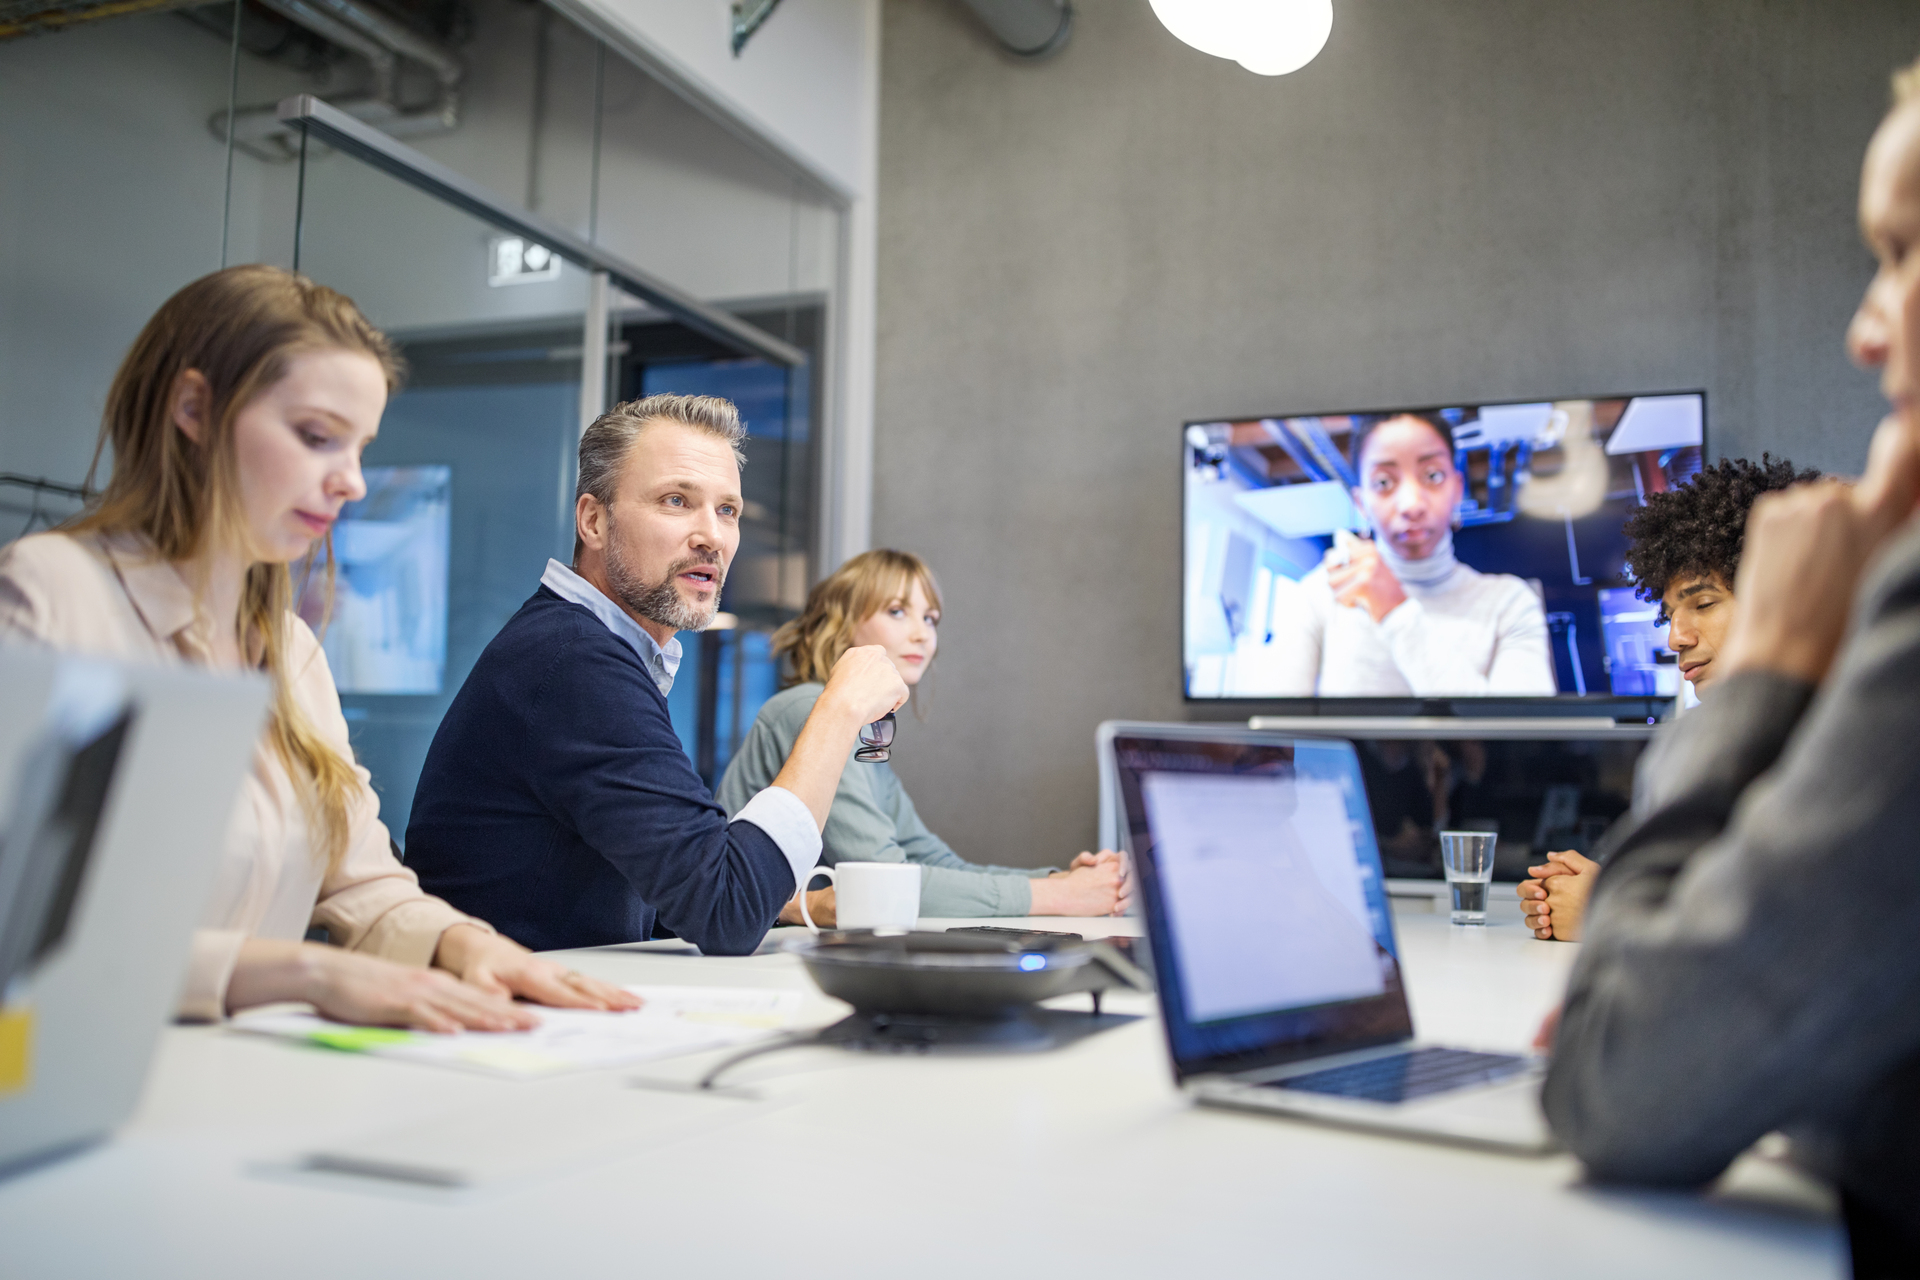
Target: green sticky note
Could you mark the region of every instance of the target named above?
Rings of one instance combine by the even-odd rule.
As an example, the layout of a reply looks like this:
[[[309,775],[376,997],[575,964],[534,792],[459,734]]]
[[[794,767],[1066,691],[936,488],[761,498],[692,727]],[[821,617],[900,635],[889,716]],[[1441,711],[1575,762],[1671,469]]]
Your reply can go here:
[[[323,1030],[309,1033],[307,1039],[315,1045],[343,1052],[369,1052],[380,1048],[410,1043],[414,1038],[414,1033],[400,1029],[369,1027],[343,1027],[337,1030]]]

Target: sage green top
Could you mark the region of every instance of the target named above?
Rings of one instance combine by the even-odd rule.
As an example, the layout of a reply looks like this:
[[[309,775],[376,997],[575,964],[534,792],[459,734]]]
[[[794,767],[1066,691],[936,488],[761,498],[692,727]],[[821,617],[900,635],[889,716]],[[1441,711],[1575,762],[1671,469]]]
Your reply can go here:
[[[964,860],[926,826],[890,765],[858,762],[849,757],[834,799],[823,835],[822,864],[834,865],[841,861],[913,862],[922,866],[921,915],[932,917],[1025,916],[1031,909],[1030,879],[1047,876],[1050,870],[979,865]],[[773,780],[783,766],[824,685],[805,682],[781,692],[764,704],[753,726],[729,764],[715,797],[732,817]]]

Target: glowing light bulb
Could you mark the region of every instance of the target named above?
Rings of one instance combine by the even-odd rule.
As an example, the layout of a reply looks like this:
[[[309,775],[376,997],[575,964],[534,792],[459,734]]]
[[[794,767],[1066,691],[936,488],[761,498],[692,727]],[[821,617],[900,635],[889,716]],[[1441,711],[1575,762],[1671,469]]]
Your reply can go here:
[[[1305,66],[1321,52],[1330,37],[1333,16],[1331,0],[1279,0],[1274,3],[1253,6],[1261,11],[1258,20],[1250,26],[1236,61],[1246,69],[1259,75],[1274,76],[1288,74]]]
[[[1300,69],[1318,55],[1329,39],[1332,23],[1332,0],[1149,0],[1153,11],[1169,32],[1186,44],[1210,55],[1232,60],[1256,74],[1278,76]]]
[[[1247,6],[1245,0],[1150,0],[1151,8],[1167,30],[1182,42],[1212,56],[1234,58],[1234,37],[1241,9]]]

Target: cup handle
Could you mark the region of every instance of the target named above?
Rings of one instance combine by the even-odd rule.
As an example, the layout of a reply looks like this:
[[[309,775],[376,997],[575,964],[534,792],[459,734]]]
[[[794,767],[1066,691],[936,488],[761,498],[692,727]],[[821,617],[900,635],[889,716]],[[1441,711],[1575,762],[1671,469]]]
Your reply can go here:
[[[800,890],[798,895],[804,923],[811,934],[818,935],[821,931],[810,915],[807,900],[807,888],[814,876],[825,876],[831,884],[836,884],[835,868],[828,866],[816,866],[803,876]]]

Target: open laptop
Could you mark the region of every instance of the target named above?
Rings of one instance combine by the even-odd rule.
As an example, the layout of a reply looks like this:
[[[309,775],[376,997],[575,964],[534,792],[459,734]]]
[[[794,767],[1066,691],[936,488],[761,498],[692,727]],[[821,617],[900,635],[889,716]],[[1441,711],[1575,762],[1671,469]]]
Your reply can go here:
[[[1177,733],[1115,732],[1110,748],[1157,979],[1157,993],[1177,1083],[1202,1103],[1297,1116],[1513,1150],[1545,1151],[1553,1145],[1536,1099],[1542,1064],[1533,1057],[1416,1043],[1359,761],[1350,742],[1282,738],[1229,730],[1209,739],[1187,726]]]
[[[218,676],[183,668],[144,668],[0,645],[0,1174],[105,1137],[132,1113],[158,1039],[176,1006],[191,940],[212,888],[236,797],[259,735],[269,690],[263,678]]]

